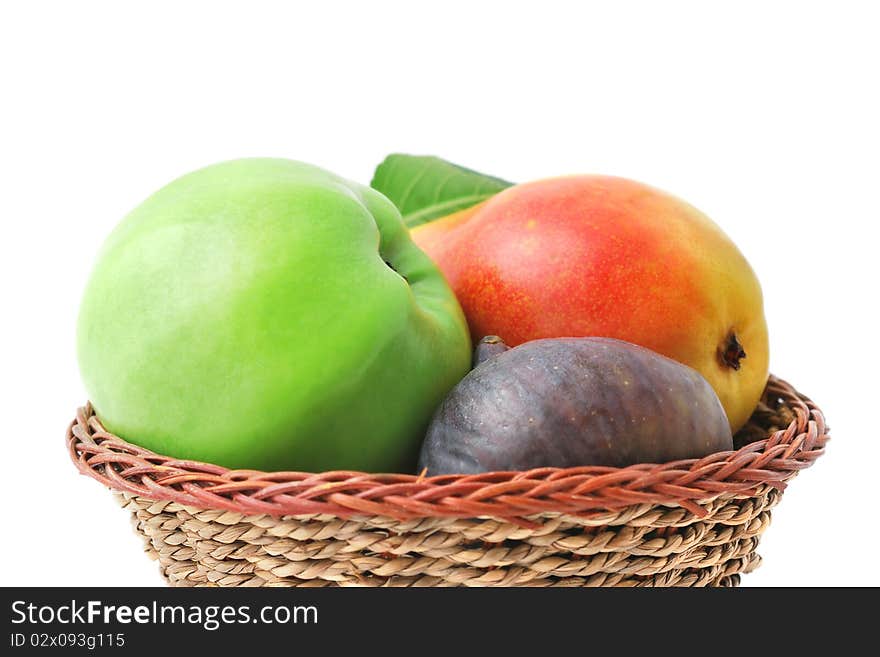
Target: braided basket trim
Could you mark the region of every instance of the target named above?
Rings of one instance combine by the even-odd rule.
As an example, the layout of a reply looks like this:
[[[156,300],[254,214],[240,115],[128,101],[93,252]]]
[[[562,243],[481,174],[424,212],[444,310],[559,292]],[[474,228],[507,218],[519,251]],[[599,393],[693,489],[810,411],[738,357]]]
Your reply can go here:
[[[528,516],[556,513],[588,517],[637,505],[677,505],[702,518],[707,513],[699,503],[727,494],[748,497],[767,485],[783,490],[786,482],[821,456],[828,438],[824,417],[814,403],[781,379],[771,376],[760,404],[743,434],[767,436],[732,451],[718,452],[703,458],[623,467],[542,468],[524,471],[426,477],[404,474],[373,474],[349,471],[315,473],[232,470],[215,465],[159,455],[129,443],[105,430],[89,404],[79,409],[65,436],[69,454],[79,471],[116,490],[152,500],[165,500],[196,508],[275,516],[325,514],[342,518],[380,516],[398,519],[495,517],[527,527],[538,527]]]

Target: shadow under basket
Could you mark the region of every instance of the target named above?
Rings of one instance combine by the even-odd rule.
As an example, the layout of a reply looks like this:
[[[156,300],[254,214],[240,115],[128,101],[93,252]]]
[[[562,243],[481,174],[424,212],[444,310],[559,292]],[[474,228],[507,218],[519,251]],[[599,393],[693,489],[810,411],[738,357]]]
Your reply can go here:
[[[587,467],[431,477],[397,474],[377,475],[344,471],[318,473],[235,471],[213,465],[164,457],[131,444],[105,431],[88,404],[79,410],[66,435],[70,456],[80,471],[111,488],[145,542],[145,551],[160,562],[163,576],[174,586],[733,586],[760,563],[756,546],[788,481],[822,455],[828,436],[820,409],[784,381],[771,376],[761,402],[746,427],[735,436],[737,450],[713,454],[705,458],[619,468]]]

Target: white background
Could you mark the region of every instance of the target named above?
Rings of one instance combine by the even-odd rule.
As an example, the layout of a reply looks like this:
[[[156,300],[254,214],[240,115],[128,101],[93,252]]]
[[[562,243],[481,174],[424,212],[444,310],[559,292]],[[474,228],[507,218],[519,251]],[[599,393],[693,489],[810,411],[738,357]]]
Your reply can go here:
[[[876,495],[877,406],[873,395],[878,365],[877,225],[880,218],[880,103],[877,96],[880,51],[870,3],[828,2],[597,2],[287,3],[155,2],[5,2],[0,14],[0,257],[2,301],[0,380],[2,407],[0,585],[158,585],[162,580],[106,489],[76,473],[63,448],[64,428],[86,396],[77,373],[73,336],[79,298],[98,245],[122,216],[154,190],[184,172],[222,159],[260,155],[299,158],[367,183],[375,165],[390,150],[433,154],[516,181],[577,172],[602,172],[640,179],[686,198],[714,218],[743,250],[762,280],[771,335],[772,369],[821,404],[833,431],[827,455],[790,485],[761,544],[764,564],[743,585],[878,585]]]

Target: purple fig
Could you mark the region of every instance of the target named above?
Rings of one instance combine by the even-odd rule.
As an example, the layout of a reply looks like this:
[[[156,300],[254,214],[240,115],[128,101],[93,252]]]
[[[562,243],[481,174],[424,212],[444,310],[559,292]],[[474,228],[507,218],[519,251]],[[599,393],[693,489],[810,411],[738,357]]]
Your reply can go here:
[[[508,350],[497,338],[477,346],[476,367],[450,392],[435,413],[421,451],[419,470],[426,468],[429,475],[591,465],[620,466],[694,458],[733,448],[731,433],[725,411],[711,386],[696,370],[642,347],[610,338],[559,338],[531,341]]]

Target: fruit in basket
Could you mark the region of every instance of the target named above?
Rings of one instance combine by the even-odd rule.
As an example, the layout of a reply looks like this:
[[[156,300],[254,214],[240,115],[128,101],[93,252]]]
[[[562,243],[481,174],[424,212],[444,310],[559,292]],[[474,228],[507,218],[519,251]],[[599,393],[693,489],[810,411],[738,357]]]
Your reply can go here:
[[[422,436],[438,403],[469,369],[471,352],[469,334],[458,303],[435,265],[411,240],[395,206],[379,193],[308,164],[278,159],[249,159],[222,163],[191,173],[164,187],[133,211],[107,238],[86,288],[78,321],[78,356],[84,384],[98,415],[107,428],[130,441],[163,454],[239,468],[316,471],[342,469],[397,471],[414,463]]]
[[[707,381],[695,370],[645,348],[610,338],[558,338],[531,341],[503,352],[495,343],[490,350],[477,349],[477,365],[448,395],[435,413],[422,448],[418,469],[427,469],[427,475],[522,470],[543,467],[571,467],[588,465],[621,466],[695,458],[734,448],[728,421],[719,399]]]
[[[734,432],[747,421],[762,394],[768,375],[769,346],[760,285],[751,267],[732,241],[703,213],[676,197],[635,181],[608,176],[578,175],[514,185],[473,206],[413,228],[413,238],[442,269],[463,307],[474,341],[491,334],[502,335],[512,346],[538,338],[592,336],[612,337],[645,346],[696,369],[710,382],[724,405]],[[417,176],[418,199],[429,199],[433,180],[441,197],[449,193],[446,170],[435,171],[430,162],[408,156],[390,156],[377,170],[374,186],[406,208],[415,222],[426,212],[407,190]],[[481,180],[479,175],[463,169],[457,176],[459,188],[469,179],[472,199],[483,199],[479,192],[498,179]],[[452,205],[455,199],[444,198],[445,205]]]

